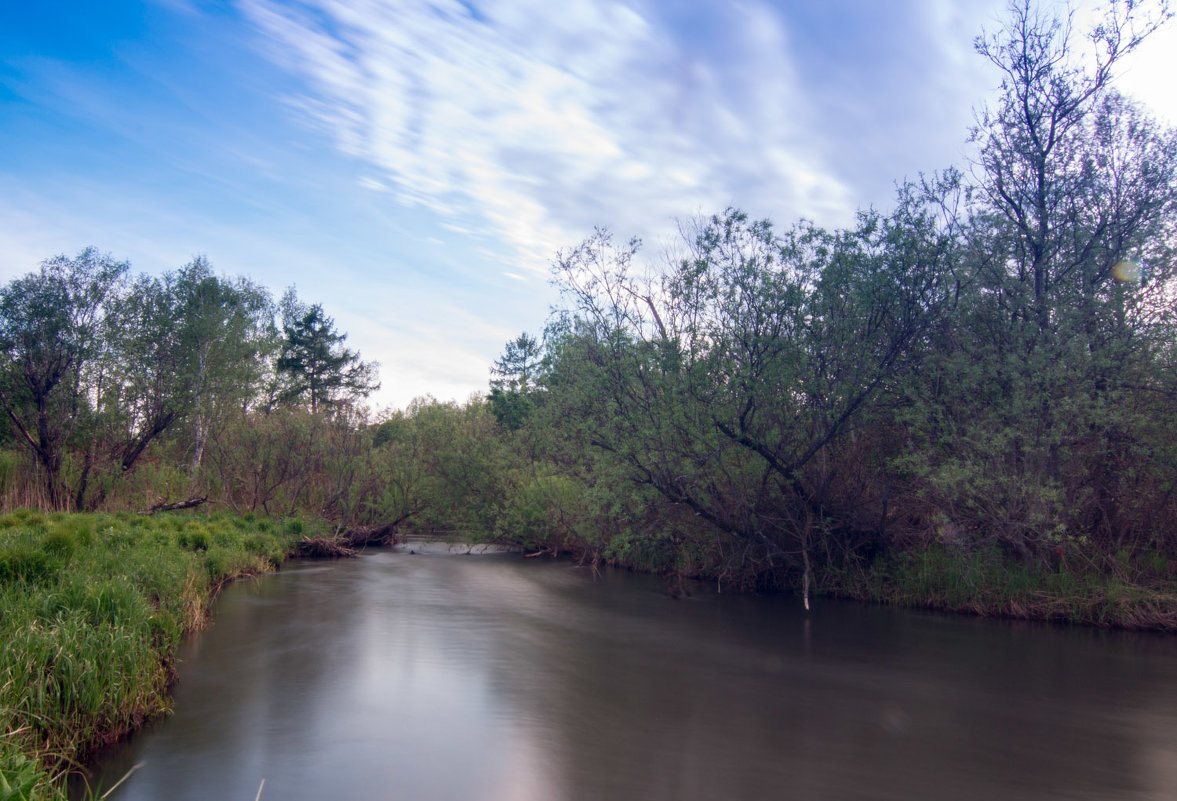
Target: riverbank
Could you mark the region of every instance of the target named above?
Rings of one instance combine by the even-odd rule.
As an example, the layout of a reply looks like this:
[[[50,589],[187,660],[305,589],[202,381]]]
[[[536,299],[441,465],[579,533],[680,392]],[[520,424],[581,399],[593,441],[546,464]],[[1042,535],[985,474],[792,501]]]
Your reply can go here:
[[[1140,631],[1177,632],[1177,563],[1156,552],[1122,550],[1113,554],[1055,553],[1053,560],[1031,563],[995,548],[971,550],[937,545],[893,550],[868,561],[850,556],[840,563],[826,563],[814,568],[812,598],[832,598],[985,617],[1069,624]],[[783,565],[743,574],[716,560],[660,554],[655,559],[641,549],[615,548],[603,555],[565,540],[534,546],[529,556],[563,556],[583,564],[605,564],[631,571],[662,576],[669,596],[688,592],[684,581],[695,581],[723,592],[794,593],[802,605],[802,577],[800,567]]]
[[[1089,564],[1078,570],[1062,562],[1051,567],[1028,566],[993,553],[958,554],[939,549],[902,552],[870,564],[831,572],[826,578],[826,595],[839,598],[988,617],[1075,624],[1143,631],[1177,632],[1177,584],[1167,561],[1120,554],[1098,569]]]
[[[221,587],[234,578],[275,570],[297,540],[310,533],[302,520],[277,521],[225,515],[48,514],[24,510],[0,516],[0,718],[4,733],[0,746],[0,798],[64,799],[64,776],[94,749],[124,737],[148,719],[168,712],[175,652],[183,636],[205,625],[210,604]]]
[[[577,799],[713,801],[728,798],[933,799],[1026,801],[1075,797],[1159,799],[1171,796],[1170,761],[1177,741],[1177,639],[1065,626],[1013,625],[820,598],[807,614],[796,597],[738,597],[699,585],[689,600],[670,600],[658,578],[622,570],[579,568],[569,561],[415,542],[348,560],[282,567],[282,574],[232,584],[216,601],[211,628],[181,650],[173,716],[103,755],[92,767],[107,787],[139,763],[143,765],[116,795],[122,801],[173,799],[254,799],[264,778],[261,800],[382,799],[392,787],[396,799]]]
[[[958,548],[936,546],[898,549],[869,561],[850,559],[840,564],[824,564],[814,570],[813,599],[831,598],[984,617],[1067,624],[1140,631],[1177,632],[1177,564],[1154,552],[1122,551],[1102,557],[1072,553],[1070,559],[1058,554],[1054,560],[1032,564],[997,549],[968,551]],[[582,563],[602,563],[632,571],[663,576],[668,595],[687,593],[684,579],[725,592],[795,593],[801,606],[801,570],[783,566],[755,575],[741,576],[714,562],[676,559],[669,564],[642,560],[642,552],[615,551],[611,557],[594,560],[589,552],[551,545],[528,555],[563,555]]]
[[[396,542],[392,528],[359,529],[332,537],[297,519],[283,522],[226,515],[163,514],[152,517],[129,514],[52,515],[26,510],[0,516],[0,718],[5,730],[0,745],[0,798],[63,799],[63,777],[94,749],[124,737],[148,719],[169,711],[174,654],[183,636],[205,625],[210,604],[221,587],[234,578],[274,570],[288,555],[343,557],[366,545]],[[1177,631],[1177,596],[1168,563],[1124,557],[1104,570],[1073,571],[1063,562],[1053,568],[1032,569],[998,555],[929,550],[900,552],[868,564],[823,572],[818,595],[983,616],[1072,623],[1142,630]],[[612,559],[619,567],[652,572]]]

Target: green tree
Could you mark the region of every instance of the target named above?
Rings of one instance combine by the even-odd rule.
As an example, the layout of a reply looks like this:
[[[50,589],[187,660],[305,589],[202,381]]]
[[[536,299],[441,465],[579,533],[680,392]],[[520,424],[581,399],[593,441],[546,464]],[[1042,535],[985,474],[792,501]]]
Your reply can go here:
[[[491,386],[509,390],[524,391],[532,389],[542,360],[542,349],[539,342],[525,332],[507,344],[503,354],[494,364],[491,369],[492,378]]]
[[[39,271],[14,280],[0,290],[0,349],[6,356],[0,376],[0,400],[19,440],[30,449],[42,473],[47,505],[55,509],[67,508],[70,500],[62,479],[65,449],[88,410],[88,370],[101,345],[99,333],[109,300],[130,266],[88,247],[72,259],[63,255],[43,262]]]
[[[306,402],[313,414],[321,407],[329,407],[346,398],[364,397],[379,388],[376,363],[362,362],[358,354],[342,346],[347,336],[336,331],[333,319],[326,316],[320,304],[308,305],[299,300],[292,287],[283,297],[281,305],[283,340],[276,366],[278,374],[285,382],[280,396],[283,401]]]
[[[80,473],[75,493],[75,505],[83,509],[94,471],[100,480],[89,504],[96,507],[120,478],[132,470],[151,445],[177,426],[191,424],[194,430],[190,476],[195,483],[211,423],[221,417],[226,407],[241,405],[257,393],[265,356],[273,339],[269,295],[245,281],[232,282],[215,277],[204,259],[197,259],[177,272],[166,273],[162,278],[141,275],[125,291],[109,297],[101,334],[102,346],[90,372],[90,396],[93,408],[87,441],[80,454]]]
[[[1088,316],[1109,287],[1111,269],[1121,258],[1153,256],[1167,216],[1171,218],[1175,185],[1174,136],[1146,117],[1140,107],[1115,91],[1113,81],[1117,65],[1172,15],[1164,3],[1152,17],[1144,18],[1145,3],[1111,4],[1104,19],[1090,32],[1091,59],[1084,61],[1073,40],[1072,14],[1062,19],[1039,11],[1031,0],[1015,0],[1009,7],[1010,18],[998,32],[978,37],[975,48],[1002,73],[1001,93],[995,104],[980,107],[972,137],[979,147],[975,161],[979,188],[1000,235],[999,257],[987,264],[990,280],[1009,293],[1014,315],[1029,317],[1043,333],[1057,327],[1060,319],[1053,313],[1069,303]]]
[[[911,500],[930,533],[972,546],[995,543],[1033,563],[1049,549],[1064,551],[1097,542],[1115,548],[1141,541],[1163,527],[1147,487],[1160,487],[1175,477],[1162,452],[1148,443],[1170,439],[1156,430],[1158,420],[1173,419],[1174,386],[1166,362],[1175,322],[1170,284],[1177,203],[1177,133],[1160,125],[1113,87],[1117,66],[1170,15],[1163,5],[1148,19],[1145,4],[1113,4],[1088,38],[1094,52],[1085,60],[1067,19],[1043,13],[1027,0],[1011,4],[1009,20],[995,33],[978,38],[976,48],[1003,76],[999,99],[977,112],[970,253],[957,272],[963,278],[956,315],[921,368],[922,381],[910,383],[912,403],[899,418],[914,446],[898,462],[914,478],[919,498]],[[1147,260],[1151,276],[1142,284],[1123,284],[1111,275],[1116,263],[1126,258]]]
[[[86,444],[83,449],[74,501],[76,508],[86,508],[86,497],[94,468],[105,469],[109,460],[112,473],[90,501],[92,507],[101,503],[111,482],[131,470],[150,444],[168,429],[190,406],[190,388],[186,380],[187,350],[181,336],[182,326],[175,298],[160,279],[142,275],[124,292],[109,297],[101,331],[102,348],[91,372],[92,419]]]
[[[324,433],[331,422],[323,416],[309,413],[307,409],[294,406],[267,411],[247,410],[227,416],[224,423],[209,432],[208,458],[221,500],[236,512],[260,511],[268,515],[290,515],[298,511],[309,487],[321,476],[325,448],[330,440]]]
[[[274,328],[272,302],[268,291],[244,278],[229,279],[215,275],[206,259],[199,257],[165,278],[169,291],[175,296],[182,327],[180,334],[188,354],[185,372],[191,396],[191,416],[192,446],[190,466],[193,482],[198,477],[211,428],[218,424],[229,410],[244,408],[260,394],[267,362],[277,349],[278,337]]]
[[[518,430],[527,420],[534,408],[533,393],[538,372],[542,362],[542,349],[540,343],[525,332],[507,344],[504,353],[491,368],[490,392],[488,402],[492,413],[500,425],[510,430]]]
[[[603,231],[557,260],[556,272],[578,315],[576,343],[582,353],[575,373],[563,373],[588,409],[577,417],[593,421],[589,442],[613,454],[639,483],[657,490],[672,504],[685,507],[733,541],[760,554],[769,573],[783,564],[798,567],[807,597],[815,546],[829,554],[833,532],[852,532],[859,520],[839,511],[863,506],[863,497],[845,497],[851,488],[834,483],[839,470],[837,445],[860,428],[910,364],[947,301],[957,235],[935,215],[943,199],[907,187],[894,214],[863,213],[856,228],[832,233],[804,223],[783,234],[734,210],[701,224],[687,243],[689,254],[649,280],[638,276],[632,266],[636,242],[617,249]],[[942,190],[956,190],[951,179]]]

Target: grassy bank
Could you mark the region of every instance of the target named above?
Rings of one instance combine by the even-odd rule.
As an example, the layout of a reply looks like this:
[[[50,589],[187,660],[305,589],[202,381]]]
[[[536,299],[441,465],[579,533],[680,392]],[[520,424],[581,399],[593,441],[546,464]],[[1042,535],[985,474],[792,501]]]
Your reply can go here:
[[[222,585],[236,576],[271,570],[282,561],[293,540],[303,533],[300,521],[280,523],[264,519],[178,514],[147,517],[130,514],[51,515],[25,510],[0,516],[0,723],[0,799],[63,799],[62,780],[91,750],[126,735],[145,720],[168,711],[173,655],[183,635],[204,625],[211,600]]]
[[[1177,583],[1172,579],[1170,565],[1156,558],[1122,552],[1101,565],[1029,565],[994,552],[959,553],[936,548],[896,554],[870,564],[832,572],[826,577],[827,592],[838,597],[993,617],[1071,623],[1140,630],[1177,631]]]

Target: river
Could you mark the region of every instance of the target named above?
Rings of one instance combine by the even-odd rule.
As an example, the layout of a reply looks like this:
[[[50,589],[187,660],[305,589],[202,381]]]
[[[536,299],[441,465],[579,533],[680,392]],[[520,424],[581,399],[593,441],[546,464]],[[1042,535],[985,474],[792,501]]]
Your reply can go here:
[[[434,545],[424,553],[377,551],[357,560],[290,564],[279,573],[233,584],[216,601],[213,624],[183,646],[173,714],[103,758],[100,771],[107,785],[140,762],[140,767],[111,797],[120,801],[172,799],[268,799],[528,801],[790,799],[1005,799],[1172,799],[1177,791],[1177,637],[980,620],[818,599],[808,615],[795,598],[718,595],[705,586],[683,600],[668,598],[657,579],[616,571],[597,575],[562,561],[493,554],[462,555]]]

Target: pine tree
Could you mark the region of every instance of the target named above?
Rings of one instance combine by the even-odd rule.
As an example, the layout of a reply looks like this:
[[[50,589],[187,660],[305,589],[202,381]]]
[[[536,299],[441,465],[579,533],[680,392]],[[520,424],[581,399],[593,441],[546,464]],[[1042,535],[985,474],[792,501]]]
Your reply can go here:
[[[361,361],[359,354],[343,346],[347,335],[336,331],[334,320],[325,314],[320,304],[308,305],[299,301],[293,289],[288,290],[282,301],[282,324],[284,339],[276,367],[279,374],[287,383],[280,397],[287,402],[307,402],[313,414],[321,407],[330,407],[346,397],[365,397],[380,386],[376,378],[376,364]]]

